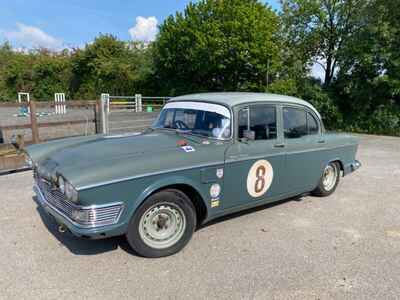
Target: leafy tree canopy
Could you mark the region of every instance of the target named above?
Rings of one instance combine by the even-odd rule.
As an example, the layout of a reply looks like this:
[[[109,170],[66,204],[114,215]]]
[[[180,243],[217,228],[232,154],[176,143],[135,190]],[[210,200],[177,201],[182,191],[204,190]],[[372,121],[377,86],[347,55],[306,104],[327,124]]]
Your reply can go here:
[[[155,60],[159,79],[171,94],[176,94],[194,91],[254,90],[258,90],[266,84],[267,74],[272,77],[276,72],[279,65],[279,41],[277,37],[279,22],[278,17],[270,7],[255,0],[205,0],[195,3],[190,3],[183,12],[170,17],[161,25],[159,35],[155,44],[156,54]]]

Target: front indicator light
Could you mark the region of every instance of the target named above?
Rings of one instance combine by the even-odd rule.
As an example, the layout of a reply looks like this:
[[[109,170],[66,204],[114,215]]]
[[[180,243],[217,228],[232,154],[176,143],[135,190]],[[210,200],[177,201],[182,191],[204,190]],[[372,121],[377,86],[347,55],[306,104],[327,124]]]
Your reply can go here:
[[[74,210],[72,213],[72,217],[76,222],[81,223],[85,223],[89,222],[89,210]]]

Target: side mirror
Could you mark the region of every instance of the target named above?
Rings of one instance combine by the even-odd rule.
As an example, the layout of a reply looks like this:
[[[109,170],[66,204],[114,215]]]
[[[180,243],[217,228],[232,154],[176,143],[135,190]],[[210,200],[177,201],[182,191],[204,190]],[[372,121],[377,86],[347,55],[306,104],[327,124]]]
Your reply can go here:
[[[249,130],[245,130],[243,131],[243,135],[242,142],[243,140],[246,141],[251,141],[255,140],[255,131]]]

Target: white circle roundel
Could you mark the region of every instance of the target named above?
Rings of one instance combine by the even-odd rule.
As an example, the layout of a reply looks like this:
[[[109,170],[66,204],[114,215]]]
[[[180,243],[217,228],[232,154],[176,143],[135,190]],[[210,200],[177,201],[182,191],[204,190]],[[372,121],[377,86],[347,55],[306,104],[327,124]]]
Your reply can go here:
[[[257,160],[252,166],[249,171],[247,178],[247,190],[251,197],[259,197],[265,194],[267,190],[268,190],[272,183],[273,177],[273,169],[270,163],[266,160]]]

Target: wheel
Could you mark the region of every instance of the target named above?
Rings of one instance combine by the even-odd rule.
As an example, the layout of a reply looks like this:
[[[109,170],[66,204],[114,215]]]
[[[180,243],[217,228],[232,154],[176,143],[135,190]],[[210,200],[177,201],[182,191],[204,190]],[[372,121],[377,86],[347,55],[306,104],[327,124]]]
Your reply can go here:
[[[338,163],[336,162],[331,162],[326,166],[324,170],[321,178],[317,187],[312,193],[317,196],[328,196],[334,192],[335,191],[340,179],[340,167]]]
[[[167,189],[152,195],[138,208],[131,220],[129,226],[126,236],[129,244],[138,254],[147,257],[161,257],[171,255],[181,250],[189,242],[196,227],[196,213],[192,202],[185,194],[180,191],[172,189]]]

